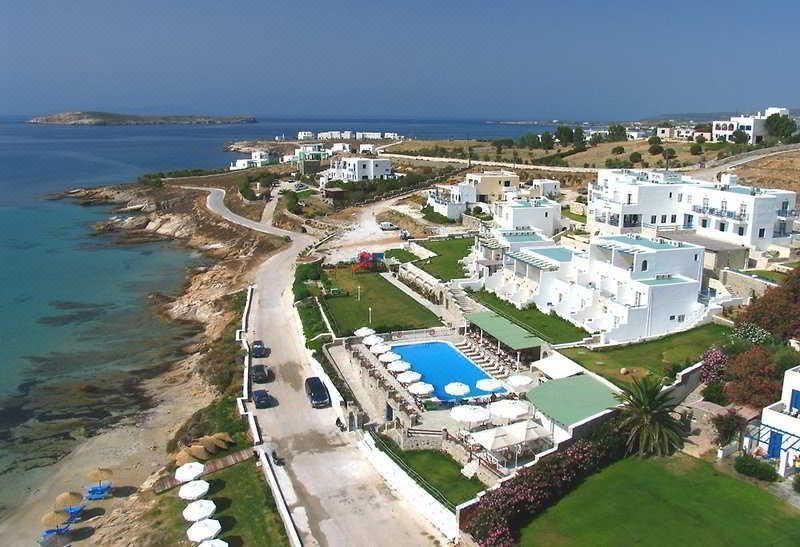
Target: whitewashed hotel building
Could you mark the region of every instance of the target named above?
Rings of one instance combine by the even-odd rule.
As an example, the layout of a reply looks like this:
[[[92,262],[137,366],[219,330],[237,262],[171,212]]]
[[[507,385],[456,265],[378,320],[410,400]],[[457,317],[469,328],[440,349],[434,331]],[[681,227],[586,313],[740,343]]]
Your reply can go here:
[[[797,216],[795,192],[751,187],[738,184],[736,175],[723,173],[721,182],[716,183],[690,178],[674,172],[664,171],[600,170],[596,182],[590,184],[587,217],[587,230],[594,235],[640,233],[644,227],[658,230],[692,230],[700,236],[761,251],[769,250],[771,246],[790,246],[792,241],[792,225]]]
[[[612,235],[593,238],[588,253],[579,253],[561,246],[528,246],[504,254],[501,267],[484,280],[484,288],[521,309],[533,304],[544,313],[554,313],[591,333],[600,333],[600,343],[607,344],[630,342],[664,335],[693,327],[710,320],[711,315],[722,309],[717,303],[710,303],[701,294],[704,248],[692,244],[661,239],[652,239],[637,235]]]

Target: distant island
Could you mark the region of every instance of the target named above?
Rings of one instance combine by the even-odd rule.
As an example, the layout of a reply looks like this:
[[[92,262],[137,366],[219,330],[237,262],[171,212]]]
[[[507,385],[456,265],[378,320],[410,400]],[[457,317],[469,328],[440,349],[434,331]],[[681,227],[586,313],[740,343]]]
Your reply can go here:
[[[214,125],[255,123],[257,118],[250,116],[217,116],[195,115],[138,115],[91,111],[84,112],[65,112],[31,118],[25,123],[48,125],[89,125],[93,126],[114,125]]]

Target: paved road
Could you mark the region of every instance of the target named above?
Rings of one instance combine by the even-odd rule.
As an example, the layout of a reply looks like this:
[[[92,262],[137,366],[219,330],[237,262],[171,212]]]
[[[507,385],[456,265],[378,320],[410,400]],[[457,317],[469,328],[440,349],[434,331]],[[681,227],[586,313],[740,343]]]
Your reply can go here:
[[[389,491],[381,477],[353,443],[354,437],[339,432],[335,425],[336,416],[332,409],[311,409],[304,394],[304,381],[311,373],[303,340],[296,321],[291,290],[295,261],[301,250],[314,240],[310,235],[291,233],[292,241],[289,247],[269,258],[257,272],[257,289],[254,297],[252,330],[248,334],[249,340],[262,339],[270,349],[269,357],[261,361],[271,365],[276,377],[265,386],[278,402],[276,407],[259,410],[252,407],[266,442],[276,447],[279,456],[285,459],[279,478],[304,545],[341,546],[371,546],[383,543],[400,546],[431,545],[438,536],[429,524],[419,517],[415,509]],[[263,232],[284,235],[290,233],[270,226],[267,222],[254,222],[234,214],[223,205],[224,191],[199,187],[210,192],[207,204],[210,210],[237,224]]]

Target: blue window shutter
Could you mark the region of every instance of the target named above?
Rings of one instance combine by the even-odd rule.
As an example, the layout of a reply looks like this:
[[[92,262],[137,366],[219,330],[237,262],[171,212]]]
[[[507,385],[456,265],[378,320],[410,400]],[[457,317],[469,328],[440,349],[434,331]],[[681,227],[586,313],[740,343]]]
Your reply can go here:
[[[782,433],[771,431],[769,441],[767,457],[770,458],[777,458],[780,456],[782,441]]]

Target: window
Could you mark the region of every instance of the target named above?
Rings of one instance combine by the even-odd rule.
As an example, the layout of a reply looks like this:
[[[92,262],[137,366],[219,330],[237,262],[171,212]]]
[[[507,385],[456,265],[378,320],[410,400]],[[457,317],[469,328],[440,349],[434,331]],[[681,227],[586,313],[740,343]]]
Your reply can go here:
[[[674,224],[675,222],[676,224],[677,217],[674,213],[672,216],[671,214],[671,218],[670,222]]]
[[[667,215],[662,215],[661,218],[661,223],[666,223],[667,219]]]
[[[744,236],[745,231],[744,227],[740,226],[738,229],[738,235],[740,236]]]
[[[701,219],[701,227],[706,228],[708,227],[708,220],[706,219]]]
[[[652,215],[650,220],[651,224],[656,224],[657,222],[657,215]]]
[[[726,223],[724,222],[720,222],[719,225],[719,231],[721,232],[725,232],[726,230]]]
[[[647,271],[648,269],[648,262],[647,260],[643,260],[641,266],[641,271]]]
[[[765,228],[759,228],[758,233],[758,237],[761,239],[765,237]]]

